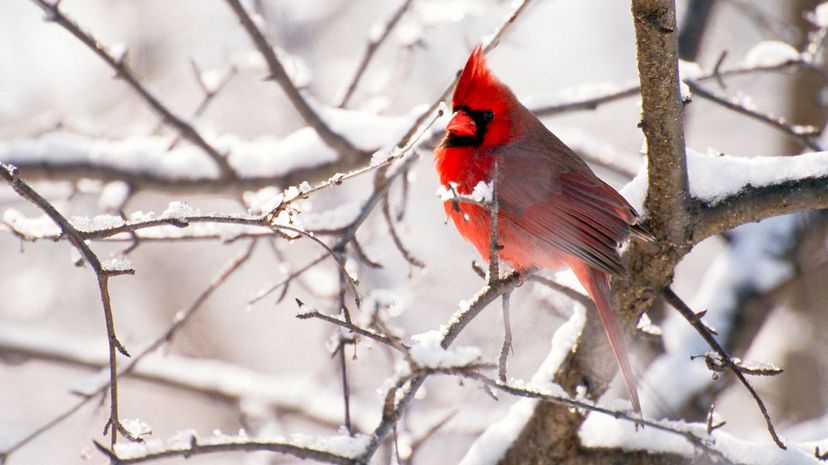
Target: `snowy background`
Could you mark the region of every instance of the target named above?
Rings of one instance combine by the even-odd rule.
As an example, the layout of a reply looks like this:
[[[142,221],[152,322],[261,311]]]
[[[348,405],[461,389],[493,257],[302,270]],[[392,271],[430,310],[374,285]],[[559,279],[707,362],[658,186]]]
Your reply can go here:
[[[292,284],[283,302],[276,304],[278,292],[249,305],[250,298],[320,254],[317,245],[266,239],[255,248],[252,258],[218,290],[164,349],[142,361],[136,376],[121,382],[121,417],[146,421],[158,439],[191,427],[205,437],[216,430],[232,434],[336,433],[342,421],[340,374],[327,342],[336,331],[323,321],[296,319],[295,297],[325,312],[334,311],[339,285],[337,270],[330,261],[313,268]],[[825,249],[824,220],[797,216],[741,227],[726,237],[713,237],[700,244],[677,268],[675,290],[696,307],[709,309],[710,323],[721,331],[759,324],[758,337],[731,345],[736,355],[782,365],[785,375],[755,381],[777,425],[789,439],[807,441],[828,438],[828,363],[823,314],[828,295],[820,277]],[[263,79],[267,68],[224,2],[64,0],[62,10],[114,51],[128,47],[128,61],[141,81],[177,114],[190,115],[203,97],[190,61],[214,84],[231,66],[238,71],[194,123],[219,146],[232,147],[246,174],[266,174],[323,159],[326,150],[308,150],[299,131],[304,125],[277,85]],[[5,1],[0,23],[0,162],[22,156],[71,158],[90,147],[113,163],[191,175],[210,174],[210,161],[183,141],[180,161],[164,160],[164,148],[175,136],[121,80],[102,61],[60,27],[43,21],[43,11],[30,1]],[[89,268],[78,267],[66,241],[23,242],[9,232],[0,235],[0,451],[66,410],[100,378],[95,367],[106,362],[106,339],[97,288]],[[507,1],[415,0],[367,70],[348,107],[355,112],[330,115],[360,147],[394,144],[415,115],[444,89],[479,38],[490,32],[510,9]],[[405,245],[426,268],[409,265],[394,246],[380,214],[372,214],[358,236],[368,255],[384,265],[377,271],[351,259],[367,307],[390,303],[390,323],[408,337],[436,329],[483,284],[470,267],[477,254],[446,223],[428,150],[423,148],[409,175],[410,191],[405,202],[398,182],[391,190],[392,209],[405,208],[405,219],[396,225]],[[525,102],[561,101],[637,82],[633,29],[628,2],[559,0],[533,3],[489,57],[490,67]],[[288,0],[258,2],[270,41],[278,46],[293,78],[321,105],[341,97],[373,32],[400,5],[389,0]],[[136,276],[113,278],[111,288],[118,335],[127,347],[136,351],[161,334],[248,242],[212,240],[142,242],[129,256]],[[714,398],[726,431],[743,439],[767,442],[765,425],[744,389],[712,381],[702,361],[688,358],[706,351],[698,337],[668,311],[650,315],[663,326],[664,346],[674,354],[646,368],[660,344],[642,338],[638,363],[646,414],[685,419]],[[457,463],[486,426],[504,417],[515,400],[503,395],[497,403],[474,384],[445,378],[428,381],[400,425],[402,448],[451,414],[449,421],[416,452],[418,463]],[[737,65],[760,40],[782,40],[798,48],[803,42],[790,0],[721,1],[714,13],[697,63],[708,72],[725,49],[726,64]],[[638,95],[589,110],[549,117],[543,121],[568,144],[636,172],[642,161]],[[687,108],[686,143],[701,156],[708,151],[740,157],[797,154],[803,149],[774,129],[696,97]],[[548,355],[551,336],[573,313],[573,303],[542,287],[526,284],[513,296],[512,313],[515,355],[510,358],[510,376],[529,380]],[[8,457],[11,463],[104,463],[90,439],[99,438],[109,412],[97,399]],[[347,349],[355,429],[368,432],[379,418],[386,382],[396,371],[391,352],[368,341]],[[800,73],[751,74],[729,80],[725,92],[798,124],[824,124],[796,112],[794,88]],[[33,184],[69,218],[112,213],[124,184],[81,179]],[[299,221],[309,228],[342,226],[371,192],[370,174],[301,201]],[[145,188],[129,198],[125,212],[163,212],[178,200],[203,213],[244,214],[239,194],[251,198],[252,192],[179,192]],[[473,322],[457,343],[477,347],[485,360],[495,360],[501,341],[501,314],[493,306]],[[41,215],[9,188],[1,187],[0,210],[6,223]],[[92,245],[103,259],[118,258],[129,241]],[[292,463],[295,459],[269,454],[245,454],[244,463]],[[597,424],[589,443],[616,445],[626,436],[608,437]],[[595,166],[609,183],[620,189],[632,178]],[[223,463],[230,456],[197,456],[194,463]],[[802,169],[824,170],[817,158]],[[287,185],[260,193],[267,200]],[[728,174],[744,170],[735,159]],[[217,231],[226,240],[238,231]],[[713,174],[696,178],[710,184]],[[686,3],[678,2],[680,20]]]

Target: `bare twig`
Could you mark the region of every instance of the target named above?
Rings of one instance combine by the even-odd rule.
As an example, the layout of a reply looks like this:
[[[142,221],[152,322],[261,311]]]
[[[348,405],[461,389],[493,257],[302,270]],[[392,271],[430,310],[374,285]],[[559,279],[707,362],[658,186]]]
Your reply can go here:
[[[530,106],[531,111],[539,116],[549,116],[579,110],[594,110],[604,104],[613,102],[621,99],[640,95],[640,85],[635,83],[597,93],[592,96],[576,99],[562,98],[559,102]],[[717,62],[712,71],[698,77],[695,81],[702,82],[714,79],[720,82],[725,78],[771,72],[779,72],[794,68],[814,69],[812,64],[800,59],[794,59],[771,65],[755,66],[739,66],[722,70],[721,62]]]
[[[192,316],[223,283],[248,260],[252,253],[256,241],[252,241],[246,249],[226,266],[210,283],[206,289],[194,300],[192,304],[176,315],[176,319],[173,324],[146,347],[129,360],[117,373],[117,379],[132,372],[138,364],[142,360],[149,354],[171,340],[179,329],[188,322]],[[19,449],[73,415],[98,395],[110,387],[110,382],[99,388],[94,394],[85,397],[57,416],[53,418],[4,450],[0,456],[7,456]]]
[[[431,438],[438,432],[456,415],[457,411],[452,411],[447,414],[441,419],[428,428],[411,442],[410,447],[411,451],[407,458],[399,463],[402,465],[412,465],[414,462],[414,458],[417,452],[423,444]]]
[[[716,422],[715,419],[715,405],[711,404],[706,418],[707,428],[707,432],[709,436],[712,432],[726,425],[726,421]]]
[[[769,432],[772,438],[779,448],[786,449],[785,445],[779,437],[773,425],[766,407],[764,403],[758,394],[746,378],[741,367],[736,363],[702,323],[695,313],[668,287],[662,290],[662,294],[665,298],[694,328],[704,339],[707,343],[718,355],[723,365],[731,370],[734,374],[745,387],[754,399],[764,418]]]
[[[354,433],[352,428],[351,419],[350,388],[347,372],[347,361],[345,353],[345,347],[350,343],[345,339],[340,337],[340,341],[337,350],[341,380],[343,392],[343,406],[344,410],[343,415],[343,425],[348,434],[353,436]]]
[[[461,308],[454,314],[445,327],[441,344],[443,348],[448,348],[464,328],[485,308],[494,300],[517,287],[521,281],[518,273],[513,272],[498,280],[493,284],[488,284],[471,299],[468,305]],[[405,409],[413,399],[415,394],[428,376],[424,374],[419,374],[398,382],[398,388],[387,396],[382,420],[373,431],[369,445],[358,460],[366,462],[370,459],[390,432]],[[402,393],[397,392],[404,388]]]
[[[806,127],[796,126],[789,123],[783,118],[770,115],[748,107],[736,100],[723,96],[717,94],[704,88],[695,82],[690,81],[685,82],[694,94],[738,113],[749,117],[766,124],[785,133],[790,138],[815,151],[819,151],[823,150],[822,146],[816,139],[819,135],[819,129],[810,126]]]
[[[274,80],[282,89],[291,103],[306,123],[315,130],[321,139],[330,147],[338,152],[342,158],[352,161],[362,159],[368,152],[357,149],[346,139],[332,130],[301,94],[291,80],[290,77],[278,58],[275,51],[243,6],[239,0],[226,0],[255,45],[266,61],[270,74],[267,78]]]
[[[390,211],[388,194],[387,193],[383,200],[382,208],[382,212],[388,227],[388,230],[395,246],[406,261],[410,264],[419,268],[424,268],[425,264],[411,253],[402,241],[397,231]]]
[[[385,23],[375,26],[380,28],[378,33],[371,32],[369,35],[367,46],[365,51],[354,75],[345,91],[336,106],[341,108],[347,106],[363,75],[376,52],[389,36],[402,17],[412,4],[414,0],[403,0],[403,2],[392,14]]]
[[[378,203],[386,194],[393,180],[406,171],[404,167],[413,162],[415,156],[409,156],[403,160],[399,170],[388,176],[379,176],[375,178],[374,191],[362,207],[358,216],[347,226],[338,231],[340,235],[338,241],[332,249],[343,247],[356,237],[357,230],[368,217]],[[347,175],[336,176],[308,190],[306,194],[319,191],[340,183],[346,178],[351,178],[375,169],[383,171],[389,166],[396,161],[401,159],[414,148],[417,142],[441,113],[439,111],[429,122],[424,124],[420,131],[405,137],[395,151],[386,158],[383,162],[357,170]],[[251,299],[249,303],[255,303],[268,295],[275,290],[286,285],[293,279],[323,260],[327,257],[324,255],[305,265],[300,271],[292,273],[289,277],[261,292]],[[270,212],[266,217],[272,216],[275,212]]]
[[[502,302],[502,309],[504,328],[504,339],[501,347],[498,368],[498,379],[504,382],[507,380],[507,364],[509,352],[513,352],[511,327],[510,322],[510,293],[505,293],[501,296]]]
[[[234,66],[230,66],[215,85],[212,86],[205,82],[202,72],[194,60],[191,60],[191,65],[197,82],[203,93],[202,99],[192,114],[193,118],[201,117],[215,98],[231,81],[238,74],[238,69]],[[181,139],[178,133],[168,147],[169,151],[173,149],[177,146]]]
[[[111,300],[109,292],[109,279],[113,272],[106,269],[97,256],[86,243],[84,239],[74,226],[44,198],[18,177],[15,169],[6,165],[0,165],[0,176],[22,197],[30,201],[50,217],[60,228],[62,232],[90,265],[96,276],[105,318],[105,323],[109,346],[110,398],[110,414],[105,431],[111,426],[113,430],[112,439],[113,445],[116,439],[115,430],[129,440],[135,441],[140,440],[122,425],[118,413],[117,362],[117,352],[130,356],[116,336]]]
[[[303,311],[296,315],[298,319],[307,319],[314,318],[331,323],[354,333],[368,338],[389,346],[394,347],[393,341],[386,336],[369,329],[357,325],[352,322],[347,322],[337,317],[324,314],[314,308],[309,311]],[[307,305],[297,299],[300,307]]]
[[[343,399],[343,424],[349,435],[353,436],[351,421],[350,386],[348,378],[347,365],[347,361],[344,348],[348,345],[357,342],[354,338],[346,337],[341,329],[337,328],[336,336],[338,340],[338,344],[336,352],[338,356],[339,366],[341,378]],[[345,323],[352,324],[351,316],[345,302],[347,290],[346,275],[347,272],[343,267],[339,272],[338,311],[342,316]],[[341,242],[336,249],[338,259],[344,263],[345,259],[345,249],[348,242]]]
[[[45,0],[31,0],[43,9],[46,14],[46,19],[56,23],[73,35],[94,52],[116,72],[116,77],[122,79],[141,96],[148,105],[161,117],[163,121],[176,129],[182,136],[202,149],[213,161],[217,166],[223,179],[231,180],[236,178],[236,173],[224,156],[216,148],[209,144],[197,130],[183,119],[176,115],[147,90],[137,79],[125,61],[125,56],[115,57],[94,37],[85,31],[76,23],[64,15],[59,7],[59,3],[50,3]]]
[[[527,280],[533,281],[552,289],[563,294],[574,301],[578,302],[588,308],[594,308],[595,304],[588,296],[568,286],[561,284],[538,274],[533,274],[527,277]]]
[[[357,258],[371,268],[376,269],[382,269],[383,265],[379,262],[375,260],[368,256],[361,243],[355,236],[351,243],[354,252]]]
[[[255,304],[269,295],[273,292],[281,288],[287,288],[292,281],[300,276],[305,272],[323,261],[331,255],[324,253],[318,256],[298,269],[292,272],[282,280],[271,285],[256,294],[247,301],[248,305]]]

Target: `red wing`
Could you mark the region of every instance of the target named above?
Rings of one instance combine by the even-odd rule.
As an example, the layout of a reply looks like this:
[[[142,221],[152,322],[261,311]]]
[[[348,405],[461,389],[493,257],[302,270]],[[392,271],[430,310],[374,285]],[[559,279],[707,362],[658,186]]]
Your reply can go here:
[[[529,234],[558,249],[583,260],[593,267],[615,275],[625,272],[616,248],[630,235],[630,224],[636,220],[635,212],[622,196],[595,176],[584,162],[551,133],[545,131],[544,137],[532,139],[526,138],[494,152],[498,162],[498,198],[500,211],[504,218]]]

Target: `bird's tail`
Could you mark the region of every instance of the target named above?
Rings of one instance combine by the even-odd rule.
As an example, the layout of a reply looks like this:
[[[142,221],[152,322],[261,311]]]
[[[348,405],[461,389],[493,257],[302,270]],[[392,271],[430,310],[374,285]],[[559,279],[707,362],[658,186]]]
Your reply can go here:
[[[610,302],[609,275],[603,271],[597,270],[577,259],[577,263],[569,263],[578,279],[587,291],[595,304],[610,344],[612,350],[622,374],[623,380],[634,410],[637,414],[641,413],[640,403],[637,390],[637,381],[629,361],[628,351],[618,318]]]

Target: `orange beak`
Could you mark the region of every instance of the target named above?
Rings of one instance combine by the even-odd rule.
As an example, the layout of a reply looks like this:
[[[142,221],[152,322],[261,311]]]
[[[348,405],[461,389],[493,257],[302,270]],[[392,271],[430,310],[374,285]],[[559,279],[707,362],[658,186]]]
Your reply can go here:
[[[474,121],[465,111],[459,110],[453,116],[447,126],[447,131],[456,136],[464,136],[473,137],[477,135],[477,126]]]

